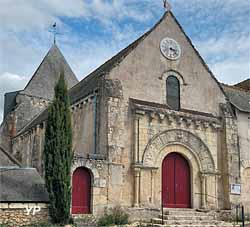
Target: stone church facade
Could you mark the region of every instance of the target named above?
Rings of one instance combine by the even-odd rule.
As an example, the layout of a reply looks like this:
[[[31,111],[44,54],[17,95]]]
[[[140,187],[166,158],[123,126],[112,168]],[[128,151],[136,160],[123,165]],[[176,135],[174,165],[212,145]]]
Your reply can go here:
[[[0,129],[0,166],[9,166],[34,167],[43,176],[43,148],[48,106],[53,98],[53,87],[58,78],[59,72],[63,67],[69,88],[72,116],[74,161],[72,165],[72,214],[94,213],[102,213],[105,208],[117,205],[128,208],[160,208],[161,206],[175,208],[192,208],[214,210],[230,209],[233,205],[243,203],[250,214],[250,128],[249,79],[234,86],[225,85],[218,82],[171,12],[167,12],[153,28],[79,82],[63,57],[57,46],[53,46],[24,90],[6,94],[5,117]]]

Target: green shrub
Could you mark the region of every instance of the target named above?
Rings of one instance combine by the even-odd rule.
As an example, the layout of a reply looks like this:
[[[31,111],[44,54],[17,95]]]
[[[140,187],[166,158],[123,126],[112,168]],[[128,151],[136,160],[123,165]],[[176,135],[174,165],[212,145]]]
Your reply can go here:
[[[65,225],[54,224],[46,222],[40,222],[38,223],[34,223],[27,225],[23,226],[26,227],[61,227]],[[0,224],[0,227],[8,227],[6,226],[1,226]],[[72,226],[77,226],[75,225],[74,225]]]
[[[0,227],[9,227],[9,225],[7,224],[0,224]]]
[[[55,225],[50,223],[44,222],[40,223],[34,223],[27,225],[24,226],[26,227],[59,227],[59,225]]]
[[[105,213],[98,221],[98,226],[102,226],[119,225],[128,224],[128,221],[129,215],[123,211],[120,207],[115,207],[111,209],[109,210],[111,211]]]

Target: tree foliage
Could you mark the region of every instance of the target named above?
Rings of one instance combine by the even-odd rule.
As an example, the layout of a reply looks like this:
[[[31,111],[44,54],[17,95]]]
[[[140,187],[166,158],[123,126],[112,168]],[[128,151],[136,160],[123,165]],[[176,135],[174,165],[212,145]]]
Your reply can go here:
[[[61,73],[59,80],[55,88],[55,94],[54,99],[48,110],[48,119],[46,127],[45,138],[44,156],[45,178],[46,185],[49,195],[50,202],[49,211],[52,222],[57,223],[68,223],[70,216],[71,190],[71,175],[70,173],[73,156],[72,147],[72,136],[71,119],[70,106],[66,83],[64,77],[64,73]]]

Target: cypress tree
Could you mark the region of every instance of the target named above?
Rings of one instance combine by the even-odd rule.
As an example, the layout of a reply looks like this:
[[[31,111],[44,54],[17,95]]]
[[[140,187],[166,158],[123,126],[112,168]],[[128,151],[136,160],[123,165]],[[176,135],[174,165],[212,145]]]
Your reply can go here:
[[[66,83],[64,77],[64,73],[61,73],[59,80],[54,89],[55,93],[54,99],[48,110],[48,119],[45,134],[44,161],[46,186],[49,194],[50,203],[49,208],[49,212],[52,222],[57,223],[68,223],[70,216],[71,192],[71,166],[73,157],[72,146],[72,138],[71,119],[70,106]]]

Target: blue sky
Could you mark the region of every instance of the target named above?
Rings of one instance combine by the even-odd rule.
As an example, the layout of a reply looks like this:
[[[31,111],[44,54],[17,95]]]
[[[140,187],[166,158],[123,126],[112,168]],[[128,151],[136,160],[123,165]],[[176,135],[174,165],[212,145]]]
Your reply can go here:
[[[161,17],[164,12],[162,0],[39,0],[0,0],[0,122],[3,109],[3,96],[5,92],[22,89],[29,80],[53,42],[53,36],[48,32],[49,28],[56,21],[60,34],[57,39],[57,43],[79,80],[152,27]],[[233,84],[250,77],[250,0],[169,0],[174,14],[188,35],[219,81],[226,83]]]

